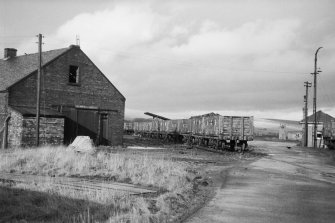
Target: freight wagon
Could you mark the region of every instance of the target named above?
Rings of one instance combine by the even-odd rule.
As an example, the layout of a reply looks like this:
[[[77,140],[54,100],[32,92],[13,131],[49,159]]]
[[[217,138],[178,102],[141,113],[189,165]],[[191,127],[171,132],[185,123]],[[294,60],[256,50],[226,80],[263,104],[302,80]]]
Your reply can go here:
[[[192,142],[202,145],[211,146],[215,148],[221,148],[225,146],[229,146],[232,150],[237,146],[241,146],[243,151],[248,145],[247,142],[253,140],[254,129],[253,124],[253,117],[235,116],[222,116],[218,114],[212,113],[208,114],[199,116],[191,117],[191,124],[192,134],[188,136]]]
[[[132,134],[134,133],[134,129],[133,124],[134,124],[133,122],[125,121],[124,124],[124,133],[127,134]]]
[[[188,119],[164,120],[154,118],[154,120],[142,122],[134,122],[133,126],[135,133],[140,134],[145,137],[151,137],[177,141],[182,141],[194,144],[213,147],[214,148],[222,148],[228,145],[231,149],[235,149],[236,146],[240,146],[243,151],[248,146],[247,142],[253,140],[254,128],[253,116],[223,116],[213,113],[203,115],[195,116]]]

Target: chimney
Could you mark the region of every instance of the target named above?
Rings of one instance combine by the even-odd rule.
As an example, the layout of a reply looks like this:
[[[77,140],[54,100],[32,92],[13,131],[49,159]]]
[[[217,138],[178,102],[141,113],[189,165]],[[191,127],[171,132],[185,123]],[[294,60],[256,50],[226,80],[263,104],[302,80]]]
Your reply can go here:
[[[5,48],[4,51],[4,58],[7,58],[16,57],[17,53],[17,50],[13,48]]]

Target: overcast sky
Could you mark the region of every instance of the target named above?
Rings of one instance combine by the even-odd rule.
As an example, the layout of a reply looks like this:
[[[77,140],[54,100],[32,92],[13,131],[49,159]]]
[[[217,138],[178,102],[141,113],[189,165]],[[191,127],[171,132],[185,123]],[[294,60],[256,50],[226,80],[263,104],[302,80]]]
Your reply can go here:
[[[312,81],[311,73],[314,69],[314,53],[318,47],[323,46],[318,55],[318,65],[323,72],[318,76],[318,108],[335,117],[335,0],[176,0],[110,1],[100,0],[90,1],[60,0],[56,1],[36,0],[25,1],[7,0],[0,0],[0,48],[11,47],[18,48],[18,54],[37,52],[37,48],[35,35],[41,33],[45,36],[43,50],[48,50],[66,47],[75,43],[76,35],[80,35],[80,44],[82,49],[126,97],[126,118],[143,117],[143,112],[148,111],[172,118],[187,118],[193,115],[208,112],[217,112],[223,115],[253,115],[257,117],[302,120],[303,96],[305,92],[303,81]],[[309,114],[312,114],[312,89],[310,89]]]

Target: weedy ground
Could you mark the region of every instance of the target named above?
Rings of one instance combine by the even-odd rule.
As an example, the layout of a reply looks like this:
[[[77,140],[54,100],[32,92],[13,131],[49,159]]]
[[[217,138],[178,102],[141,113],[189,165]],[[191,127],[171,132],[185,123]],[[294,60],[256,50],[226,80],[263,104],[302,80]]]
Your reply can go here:
[[[242,155],[234,152],[223,151],[219,153],[207,151],[200,149],[158,141],[138,138],[134,137],[124,143],[129,146],[134,145],[144,149],[130,149],[119,147],[100,147],[92,154],[78,153],[67,147],[53,147],[47,146],[39,148],[30,148],[0,151],[0,172],[53,176],[89,178],[97,178],[102,180],[129,183],[158,189],[158,193],[151,195],[138,195],[116,194],[108,190],[99,190],[87,192],[54,185],[46,182],[38,184],[14,184],[10,182],[0,182],[0,222],[62,222],[125,222],[129,223],[138,222],[142,223],[179,222],[208,199],[216,191],[212,187],[212,181],[211,174],[214,170],[221,171],[223,167],[227,167],[242,159],[253,159],[263,154],[249,152]],[[145,147],[150,145],[150,149]]]
[[[0,171],[4,172],[26,174],[56,176],[96,177],[106,180],[129,183],[159,188],[159,193],[154,197],[147,197],[113,194],[108,190],[100,190],[88,193],[80,191],[76,191],[46,183],[35,185],[3,183],[0,189],[0,221],[3,222],[23,219],[29,222],[134,222],[165,222],[171,217],[172,205],[179,205],[179,201],[186,202],[188,198],[182,194],[188,194],[193,188],[192,178],[194,174],[188,171],[188,165],[165,158],[153,157],[145,153],[138,153],[134,154],[115,151],[111,153],[108,149],[98,150],[93,154],[78,153],[67,147],[40,147],[42,148],[18,149],[0,153]]]

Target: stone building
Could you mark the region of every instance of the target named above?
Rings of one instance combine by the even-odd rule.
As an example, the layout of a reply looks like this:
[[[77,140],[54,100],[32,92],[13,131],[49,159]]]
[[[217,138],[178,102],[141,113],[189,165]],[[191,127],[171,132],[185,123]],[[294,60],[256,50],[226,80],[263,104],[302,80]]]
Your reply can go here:
[[[117,89],[95,65],[79,46],[72,45],[66,48],[42,52],[42,64],[40,110],[41,117],[40,122],[40,142],[46,144],[70,144],[78,134],[90,136],[97,145],[122,145],[122,139],[124,119],[125,98]],[[36,107],[38,54],[32,54],[17,56],[16,49],[6,48],[4,54],[4,59],[0,59],[0,130],[2,147],[34,146],[36,139]]]

